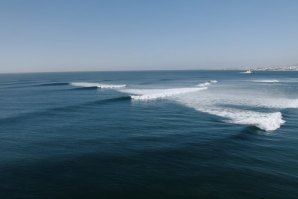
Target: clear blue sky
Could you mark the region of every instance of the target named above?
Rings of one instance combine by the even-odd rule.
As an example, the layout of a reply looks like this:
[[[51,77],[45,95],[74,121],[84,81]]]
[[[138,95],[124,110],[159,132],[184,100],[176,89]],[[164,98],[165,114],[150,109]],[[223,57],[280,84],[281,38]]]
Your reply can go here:
[[[244,66],[290,65],[298,63],[298,0],[224,0],[127,0],[83,0],[79,1],[73,0],[0,0],[0,72],[23,72],[113,70],[196,69],[237,68]]]

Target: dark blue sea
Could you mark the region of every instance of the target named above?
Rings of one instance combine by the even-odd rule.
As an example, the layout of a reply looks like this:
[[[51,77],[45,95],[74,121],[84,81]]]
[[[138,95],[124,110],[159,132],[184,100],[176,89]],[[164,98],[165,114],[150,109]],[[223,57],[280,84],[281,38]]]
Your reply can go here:
[[[257,72],[253,74],[244,74],[239,71],[148,71],[144,72],[87,72],[63,73],[0,74],[0,199],[71,199],[75,198],[118,199],[164,199],[168,198],[187,199],[209,198],[218,199],[293,199],[298,197],[298,72]]]

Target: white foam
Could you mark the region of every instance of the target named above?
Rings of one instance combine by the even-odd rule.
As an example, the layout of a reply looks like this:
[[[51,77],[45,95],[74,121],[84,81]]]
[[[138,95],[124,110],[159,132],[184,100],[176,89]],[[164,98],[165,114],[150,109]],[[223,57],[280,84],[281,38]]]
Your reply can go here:
[[[255,126],[266,131],[272,131],[278,129],[285,122],[282,118],[282,116],[280,112],[268,113],[264,113],[252,111],[246,111],[238,109],[220,109],[216,110],[212,109],[205,109],[204,113],[205,112],[207,112],[211,114],[226,118],[228,119],[228,122],[235,123],[235,124],[250,125]]]
[[[298,108],[298,99],[279,98],[273,98],[263,97],[265,98],[259,97],[248,97],[245,99],[239,100],[237,104],[239,105],[243,105],[259,107],[272,108],[282,109],[291,108]]]
[[[171,97],[171,99],[183,105],[193,108],[198,111],[208,113],[223,118],[223,121],[231,123],[251,126],[255,126],[266,131],[273,131],[281,127],[281,125],[285,122],[282,117],[280,110],[287,108],[298,108],[298,99],[293,99],[287,98],[281,93],[277,92],[274,90],[255,89],[255,87],[248,87],[244,84],[231,85],[227,84],[223,86],[220,85],[204,92],[194,92],[200,90],[207,90],[206,86],[211,84],[211,81],[209,81],[198,85],[198,87],[192,88],[153,89],[122,89],[121,91],[132,94],[131,98],[134,100],[142,100],[140,101],[152,100]],[[260,107],[263,109],[256,109],[256,107]],[[270,110],[273,108],[278,110]]]
[[[262,79],[258,80],[252,80],[253,82],[266,83],[278,83],[279,81],[280,80],[270,79]]]
[[[217,83],[219,81],[215,80],[211,80],[208,82],[213,83]]]
[[[69,83],[74,86],[87,87],[96,87],[104,89],[116,89],[118,91],[130,94],[131,100],[144,101],[168,98],[186,106],[193,108],[198,111],[212,114],[224,119],[223,121],[236,124],[255,126],[266,131],[272,131],[280,128],[284,121],[280,109],[289,108],[298,108],[298,99],[289,99],[274,90],[255,89],[255,87],[247,87],[247,84],[227,84],[223,86],[219,85],[209,90],[202,92],[196,92],[199,91],[206,90],[208,86],[218,82],[215,80],[210,80],[206,82],[199,84],[195,87],[159,89],[131,89],[123,88],[127,85],[118,85],[82,82]],[[265,83],[271,83],[278,82],[278,80],[262,79],[264,80],[252,80],[255,81]],[[264,108],[275,108],[278,110],[267,110],[263,112],[258,112]],[[263,107],[257,111],[256,111],[255,107]]]
[[[127,86],[125,84],[119,85],[117,85],[113,84],[115,85],[109,84],[101,84],[97,86],[98,88],[107,89],[114,89],[123,88]]]
[[[196,86],[199,86],[204,87],[210,85],[210,83],[208,82],[204,82],[206,83],[201,83]]]
[[[120,91],[133,94],[135,94],[130,97],[134,100],[143,100],[143,101],[160,99],[169,97],[183,94],[188,93],[204,90],[208,89],[206,88],[208,87],[201,87],[199,88],[180,88],[162,89],[125,89]]]
[[[203,83],[197,84],[197,86],[204,87],[209,86],[211,84],[217,83],[217,80],[210,80],[208,81]]]
[[[266,131],[272,131],[278,129],[285,122],[282,118],[282,116],[280,112],[269,113],[265,113],[253,111],[244,110],[235,108],[229,108],[220,106],[215,104],[211,101],[206,100],[202,100],[198,97],[193,96],[189,95],[187,96],[183,96],[175,99],[182,104],[195,109],[201,112],[205,112],[214,115],[225,118],[227,122],[238,124],[255,126]]]
[[[236,124],[253,125],[257,127],[266,131],[273,131],[281,127],[281,125],[285,123],[286,122],[282,119],[282,115],[281,112],[267,113],[254,112],[250,111],[250,112],[247,111],[240,114],[236,112],[234,114],[230,115],[231,121]]]
[[[256,91],[251,91],[247,90],[239,91],[235,90],[234,93],[230,93],[232,92],[228,90],[217,90],[214,92],[208,92],[203,95],[205,96],[200,96],[200,100],[205,103],[211,103],[215,105],[223,105],[236,106],[255,107],[270,108],[281,109],[294,108],[298,108],[298,99],[293,99],[272,95],[274,94],[264,93],[260,93]]]
[[[124,84],[120,85],[112,84],[102,84],[98,83],[82,82],[74,82],[70,83],[70,85],[80,87],[95,87],[103,89],[114,89],[123,88],[127,86]]]
[[[96,87],[100,84],[98,83],[81,82],[71,82],[70,85],[78,87]]]
[[[298,107],[298,99],[294,99],[278,98],[270,96],[265,96],[260,95],[254,90],[247,90],[235,89],[234,87],[230,90],[225,87],[225,89],[219,88],[213,90],[209,90],[203,93],[194,91],[206,90],[207,89],[206,85],[210,85],[210,81],[202,84],[198,87],[184,88],[158,89],[122,89],[121,92],[135,94],[130,97],[134,100],[144,101],[153,100],[171,97],[171,99],[176,101],[181,104],[195,109],[200,112],[204,112],[224,118],[224,121],[231,123],[244,125],[255,126],[266,131],[272,131],[278,129],[285,122],[282,118],[282,114],[278,111],[274,112],[261,112],[243,109],[243,107],[251,106],[254,107],[279,108],[294,108]]]

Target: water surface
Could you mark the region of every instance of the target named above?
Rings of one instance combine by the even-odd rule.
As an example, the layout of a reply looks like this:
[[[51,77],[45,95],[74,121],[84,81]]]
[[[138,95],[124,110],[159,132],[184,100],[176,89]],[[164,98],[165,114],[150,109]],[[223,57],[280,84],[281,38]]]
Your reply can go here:
[[[71,73],[0,74],[0,198],[156,198],[271,198],[298,198],[298,136],[297,132],[298,110],[298,72],[261,72],[251,75],[241,74],[237,71],[148,71],[146,72],[93,72]]]

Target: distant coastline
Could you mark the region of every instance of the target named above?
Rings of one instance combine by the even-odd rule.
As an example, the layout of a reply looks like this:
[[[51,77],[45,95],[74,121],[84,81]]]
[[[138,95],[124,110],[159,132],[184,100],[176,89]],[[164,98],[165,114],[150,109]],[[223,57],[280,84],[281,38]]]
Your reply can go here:
[[[291,66],[286,66],[270,67],[264,67],[252,69],[255,71],[298,71],[298,65],[293,65]]]

